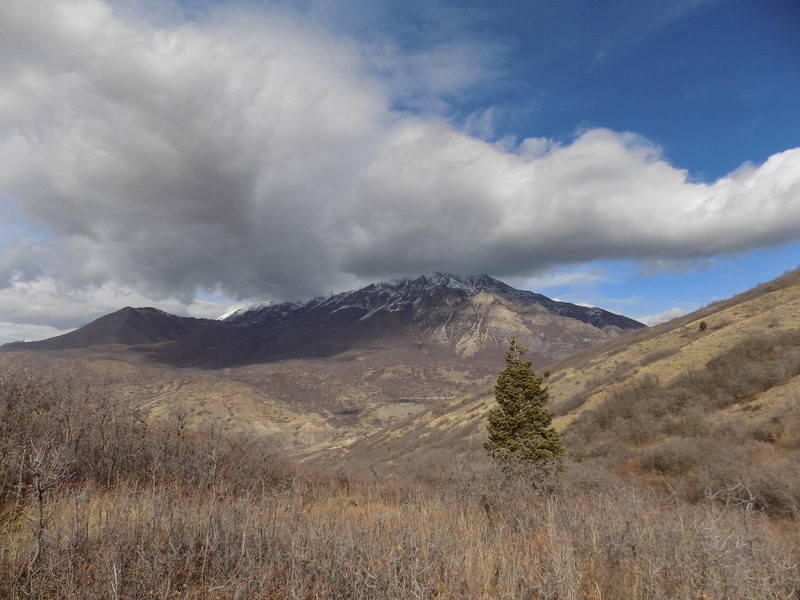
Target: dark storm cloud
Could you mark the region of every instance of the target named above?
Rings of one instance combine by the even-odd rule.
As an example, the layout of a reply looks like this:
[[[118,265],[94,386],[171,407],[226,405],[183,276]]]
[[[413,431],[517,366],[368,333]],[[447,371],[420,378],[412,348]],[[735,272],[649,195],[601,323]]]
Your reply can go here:
[[[34,253],[19,243],[0,263],[7,282],[45,277],[69,288],[117,286],[188,302],[200,289],[219,290],[233,297],[301,298],[363,279],[433,270],[521,275],[557,265],[604,258],[687,259],[784,242],[797,236],[800,226],[800,150],[790,150],[712,183],[695,183],[662,159],[657,148],[635,135],[602,130],[588,130],[567,146],[531,139],[511,151],[470,136],[435,118],[417,118],[391,111],[398,80],[377,79],[359,47],[287,16],[234,13],[161,29],[128,25],[100,0],[7,0],[0,8],[0,193],[45,234]]]

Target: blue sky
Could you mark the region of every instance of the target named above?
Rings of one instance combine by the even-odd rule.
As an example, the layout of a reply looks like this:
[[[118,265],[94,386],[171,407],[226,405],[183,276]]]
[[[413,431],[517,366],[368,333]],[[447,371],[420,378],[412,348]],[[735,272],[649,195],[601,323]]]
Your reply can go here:
[[[297,300],[382,279],[429,271],[482,272],[563,300],[594,304],[653,323],[725,298],[800,264],[800,62],[800,6],[793,0],[590,1],[438,2],[345,1],[7,0],[0,13],[0,342],[60,333],[125,305],[154,305],[179,314],[216,317],[232,304],[263,300]]]
[[[465,122],[471,114],[489,109],[494,113],[495,136],[540,137],[570,140],[578,130],[599,127],[639,133],[664,148],[668,160],[704,181],[723,176],[747,161],[761,163],[774,153],[797,146],[800,122],[795,100],[800,94],[800,34],[800,5],[793,0],[742,1],[698,0],[667,2],[624,0],[593,2],[587,0],[498,2],[491,5],[475,0],[447,3],[416,2],[398,3],[368,2],[328,3],[336,8],[310,12],[317,18],[363,40],[386,36],[408,53],[421,52],[467,38],[476,54],[475,69],[482,75],[472,85],[446,96],[445,115]],[[414,97],[399,107],[419,108]],[[339,14],[349,4],[353,13]]]
[[[559,136],[576,128],[598,126],[635,131],[662,146],[670,163],[689,171],[692,177],[707,181],[718,178],[747,162],[760,163],[774,153],[797,146],[800,135],[800,113],[795,106],[800,94],[800,4],[791,1],[757,2],[704,2],[671,20],[646,28],[640,39],[626,38],[621,30],[633,24],[625,19],[638,9],[647,14],[647,3],[620,3],[612,16],[604,3],[593,3],[594,11],[582,13],[581,24],[589,29],[581,43],[583,68],[578,72],[567,69],[543,73],[518,56],[522,68],[532,75],[528,81],[544,80],[550,89],[541,105],[546,118],[530,120],[522,126],[523,135]],[[734,294],[800,265],[800,245],[792,243],[745,253],[719,256],[662,269],[634,263],[598,261],[582,268],[598,277],[583,284],[546,286],[547,292],[573,300],[602,305],[643,318],[679,307],[688,311]],[[599,50],[593,60],[592,48]]]
[[[733,255],[720,256],[710,259],[668,266],[649,266],[625,261],[599,261],[574,268],[559,269],[550,274],[524,282],[523,287],[545,291],[546,295],[577,303],[588,303],[654,323],[695,310],[711,302],[724,299],[779,276],[800,264],[800,244],[794,243]]]
[[[795,1],[683,3],[625,2],[537,3],[533,5],[555,5],[555,27],[549,20],[536,27],[536,16],[520,19],[518,44],[512,58],[515,81],[501,105],[513,116],[515,106],[524,106],[526,97],[536,96],[538,105],[525,120],[510,118],[507,132],[521,136],[567,137],[577,129],[599,126],[621,131],[634,131],[662,146],[669,161],[703,180],[720,177],[747,161],[761,162],[774,153],[796,146],[800,120],[794,101],[800,93],[797,58],[800,54],[800,7]],[[502,19],[507,24],[515,22],[510,10]],[[503,35],[498,22],[497,35]]]

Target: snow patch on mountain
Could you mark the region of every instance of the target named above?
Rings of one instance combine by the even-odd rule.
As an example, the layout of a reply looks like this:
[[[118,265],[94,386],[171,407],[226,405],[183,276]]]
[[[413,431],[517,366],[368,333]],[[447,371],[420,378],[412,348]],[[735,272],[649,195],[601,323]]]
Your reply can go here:
[[[239,305],[232,307],[226,312],[218,317],[216,320],[223,321],[227,320],[228,318],[238,314],[248,309],[246,307],[238,306]]]
[[[542,306],[553,313],[574,318],[601,327],[608,323],[610,313],[596,307],[585,307],[558,301],[530,291],[516,289],[487,275],[456,275],[434,271],[415,278],[394,279],[372,284],[360,289],[348,291],[333,295],[314,298],[304,303],[261,304],[235,310],[219,318],[224,321],[239,324],[257,325],[285,318],[299,311],[326,311],[330,314],[352,311],[356,320],[362,321],[379,314],[392,313],[411,309],[416,319],[422,302],[439,298],[471,297],[485,290]],[[635,321],[623,326],[636,326]]]
[[[329,296],[316,297],[304,303],[289,302],[280,304],[266,303],[252,305],[246,308],[237,307],[219,317],[219,320],[234,322],[248,321],[248,317],[262,316],[266,314],[285,316],[295,311],[314,308],[333,307],[332,313],[350,309],[366,310],[367,314],[361,317],[362,319],[381,311],[397,312],[435,291],[450,290],[460,290],[470,297],[487,287],[506,286],[487,276],[460,276],[437,272],[423,275],[415,279],[406,278],[389,280],[373,284],[358,290],[352,290]]]

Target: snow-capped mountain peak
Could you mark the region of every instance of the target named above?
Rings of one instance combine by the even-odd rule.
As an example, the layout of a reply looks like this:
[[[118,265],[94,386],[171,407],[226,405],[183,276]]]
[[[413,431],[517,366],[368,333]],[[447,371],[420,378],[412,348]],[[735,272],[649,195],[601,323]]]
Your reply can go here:
[[[352,290],[329,296],[320,296],[302,303],[288,302],[279,304],[269,303],[261,303],[244,308],[238,307],[220,316],[219,320],[235,323],[247,322],[254,324],[267,315],[284,316],[299,310],[328,308],[335,312],[347,309],[358,309],[366,311],[365,317],[380,311],[395,312],[402,310],[420,299],[438,292],[455,291],[467,296],[473,295],[485,288],[499,289],[503,288],[514,289],[486,275],[474,276],[463,276],[437,272],[432,272],[413,279],[409,278],[392,279],[372,284],[360,289]]]
[[[377,349],[397,349],[402,352],[422,352],[466,358],[482,354],[488,357],[501,356],[508,337],[513,336],[530,349],[531,360],[542,366],[598,342],[645,325],[598,308],[588,308],[554,300],[533,292],[516,289],[486,275],[464,276],[439,272],[371,284],[360,289],[316,298],[300,303],[291,302],[232,309],[220,320],[181,318],[150,308],[126,308],[95,321],[77,331],[48,341],[47,348],[80,348],[106,344],[131,345],[147,348],[148,355],[184,366],[241,364],[314,357],[328,357],[351,351],[368,352]]]
[[[603,327],[610,324],[623,328],[642,326],[634,321],[594,307],[588,308],[553,300],[545,296],[528,291],[516,289],[487,275],[458,275],[440,272],[431,272],[415,278],[395,279],[374,283],[362,288],[328,296],[320,296],[302,303],[292,302],[277,304],[268,303],[236,310],[220,318],[229,323],[257,326],[269,324],[298,313],[335,314],[348,313],[354,320],[361,321],[379,314],[408,312],[410,320],[415,321],[423,311],[424,306],[433,307],[444,301],[449,303],[473,296],[484,290],[523,302],[537,304],[558,315],[574,318],[598,327]]]

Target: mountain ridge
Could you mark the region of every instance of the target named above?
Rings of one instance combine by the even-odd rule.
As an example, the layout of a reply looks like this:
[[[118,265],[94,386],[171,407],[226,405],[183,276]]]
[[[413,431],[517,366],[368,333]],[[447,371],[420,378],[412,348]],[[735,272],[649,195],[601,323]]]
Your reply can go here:
[[[531,350],[528,355],[536,368],[542,368],[577,351],[645,326],[607,311],[571,305],[515,288],[487,276],[428,275],[411,279],[375,283],[361,289],[299,303],[287,303],[243,311],[227,320],[184,318],[150,308],[125,308],[100,318],[74,332],[48,340],[3,346],[2,360],[30,364],[64,365],[90,382],[97,379],[113,380],[112,389],[133,404],[144,407],[154,419],[166,418],[177,405],[197,424],[216,419],[259,434],[277,435],[298,455],[332,446],[345,445],[384,428],[399,419],[489,384],[502,364],[507,340],[513,334]]]
[[[102,317],[70,333],[37,342],[18,342],[3,346],[2,350],[75,350],[119,346],[152,361],[179,367],[219,368],[292,359],[328,358],[350,351],[397,347],[414,348],[425,354],[464,357],[497,352],[512,334],[531,347],[537,366],[565,357],[574,351],[645,325],[597,307],[585,307],[555,300],[533,292],[517,289],[487,275],[469,276],[433,273],[418,277],[377,282],[356,290],[300,302],[260,305],[231,312],[219,320],[176,316],[154,308],[125,308]]]
[[[610,325],[626,328],[639,328],[645,325],[628,317],[597,307],[584,306],[552,299],[539,293],[518,289],[487,275],[457,275],[439,272],[434,272],[414,278],[399,278],[371,284],[362,288],[328,296],[319,296],[304,302],[265,303],[237,309],[220,317],[222,321],[238,324],[245,322],[256,324],[262,316],[275,314],[285,316],[298,310],[323,307],[351,300],[355,301],[339,308],[362,308],[370,311],[361,318],[367,318],[380,310],[395,312],[433,292],[445,289],[464,292],[467,296],[473,296],[484,290],[489,290],[539,304],[556,314],[578,319],[598,327]],[[388,300],[378,308],[355,300],[368,294],[383,296]]]
[[[734,489],[745,484],[755,495],[770,488],[766,481],[788,481],[784,496],[756,499],[767,510],[783,511],[790,500],[800,497],[795,468],[800,469],[800,407],[796,401],[800,392],[800,268],[759,286],[654,327],[586,349],[548,367],[547,381],[555,427],[561,431],[572,460],[580,460],[597,469],[611,466],[619,472],[688,497],[703,497],[706,475],[720,489]],[[312,460],[354,472],[371,467],[381,473],[416,474],[430,462],[427,456],[438,456],[433,467],[449,460],[464,461],[482,454],[487,412],[495,406],[491,383],[483,388],[425,409],[333,453],[318,453]],[[737,468],[731,470],[731,456],[737,456]],[[788,465],[791,477],[780,471]]]
[[[15,349],[22,348],[55,350],[81,348],[105,344],[138,345],[154,343],[176,339],[185,335],[192,329],[192,323],[202,321],[191,317],[176,316],[153,307],[145,307],[135,308],[128,306],[103,316],[71,332],[43,340],[11,342],[0,347],[4,349]]]

